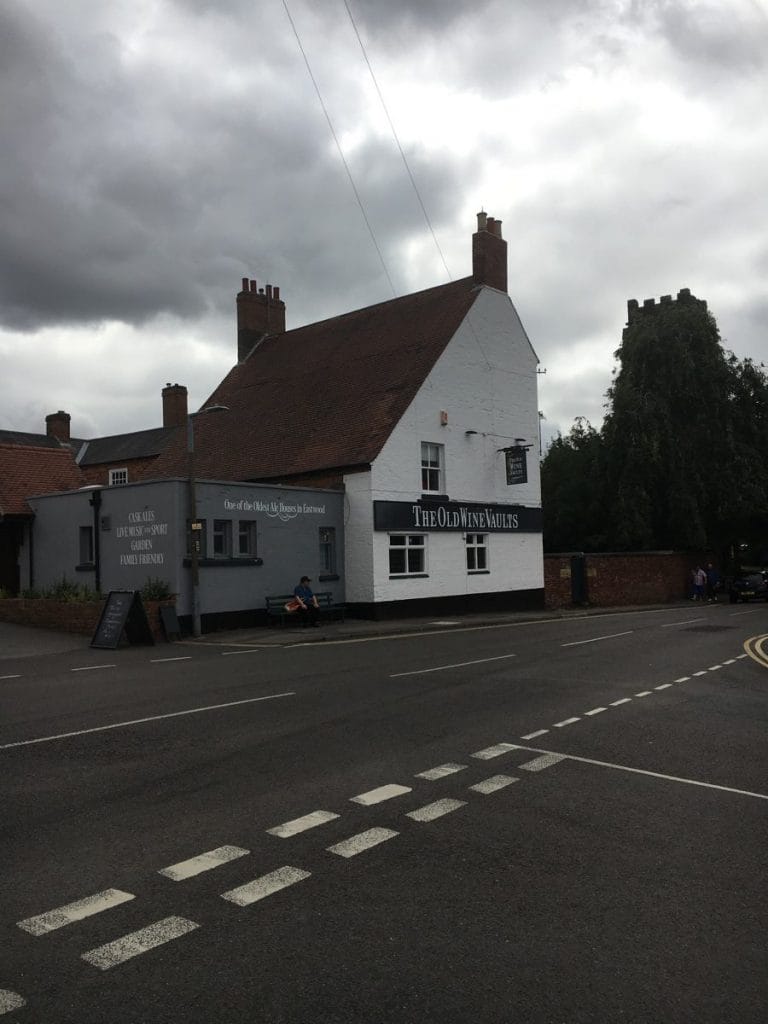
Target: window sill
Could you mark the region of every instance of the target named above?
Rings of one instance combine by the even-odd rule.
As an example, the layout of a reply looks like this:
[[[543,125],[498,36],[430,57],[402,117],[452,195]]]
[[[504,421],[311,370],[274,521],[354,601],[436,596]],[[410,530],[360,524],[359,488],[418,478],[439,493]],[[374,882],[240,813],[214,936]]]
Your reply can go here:
[[[490,574],[490,570],[484,569],[486,570],[468,570],[468,575],[485,575]]]
[[[389,579],[418,579],[429,578],[429,574],[425,573],[418,574],[414,573],[412,574],[390,574]]]
[[[91,562],[86,562],[84,563],[80,563],[75,566],[75,572],[91,572],[95,571],[95,563]]]
[[[336,581],[340,579],[339,574],[335,573],[325,574],[317,576],[319,582]]]

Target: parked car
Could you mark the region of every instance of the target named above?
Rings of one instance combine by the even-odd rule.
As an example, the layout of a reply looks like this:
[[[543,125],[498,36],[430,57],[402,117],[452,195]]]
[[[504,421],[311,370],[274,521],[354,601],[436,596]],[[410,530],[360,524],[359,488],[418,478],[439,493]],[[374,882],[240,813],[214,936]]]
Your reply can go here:
[[[768,600],[768,570],[762,570],[737,575],[731,579],[729,586],[729,597],[732,604],[741,600],[745,602],[756,599]]]

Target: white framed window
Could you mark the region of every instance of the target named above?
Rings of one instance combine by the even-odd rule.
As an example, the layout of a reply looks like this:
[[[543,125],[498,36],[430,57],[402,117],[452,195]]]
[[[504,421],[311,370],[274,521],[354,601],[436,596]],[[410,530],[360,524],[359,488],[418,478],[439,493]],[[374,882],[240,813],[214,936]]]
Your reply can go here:
[[[488,534],[468,533],[466,536],[466,560],[468,573],[488,572]]]
[[[127,467],[122,468],[109,469],[109,478],[108,482],[109,486],[124,484],[128,483],[128,471]]]
[[[213,558],[228,558],[232,556],[232,524],[231,520],[213,520]]]
[[[251,557],[256,556],[257,550],[257,533],[255,520],[240,520],[238,524],[238,543],[237,554],[241,557]]]
[[[390,534],[389,539],[389,564],[390,578],[404,576],[423,576],[427,575],[426,560],[426,536],[415,534]]]
[[[325,527],[319,528],[319,540],[320,572],[324,575],[332,575],[336,573],[336,545],[335,528]]]
[[[427,442],[421,442],[421,478],[422,492],[429,493],[445,493],[444,452],[444,445]]]

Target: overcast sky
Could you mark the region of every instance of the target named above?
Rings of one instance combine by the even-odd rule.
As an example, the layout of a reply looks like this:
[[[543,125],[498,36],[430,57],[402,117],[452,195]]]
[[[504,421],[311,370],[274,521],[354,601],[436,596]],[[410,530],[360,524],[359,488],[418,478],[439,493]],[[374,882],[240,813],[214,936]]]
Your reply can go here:
[[[197,409],[236,360],[235,296],[244,276],[281,287],[289,329],[326,318],[471,273],[471,237],[480,208],[501,220],[509,248],[509,291],[541,362],[539,398],[547,436],[583,415],[599,426],[630,298],[657,297],[687,287],[710,304],[727,349],[768,363],[768,1],[756,0],[346,0],[327,0],[0,0],[0,428],[44,433],[47,412],[69,411],[73,436],[88,438],[161,425],[161,390],[167,381],[185,384]],[[302,55],[303,46],[386,267],[384,271]],[[356,35],[355,24],[440,247],[435,245]]]

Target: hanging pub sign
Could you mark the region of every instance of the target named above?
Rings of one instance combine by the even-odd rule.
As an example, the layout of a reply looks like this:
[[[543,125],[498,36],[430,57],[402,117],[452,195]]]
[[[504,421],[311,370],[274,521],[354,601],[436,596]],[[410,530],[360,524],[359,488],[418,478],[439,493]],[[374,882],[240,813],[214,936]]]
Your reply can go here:
[[[527,448],[520,446],[516,446],[505,449],[506,479],[507,485],[511,485],[527,483]]]
[[[374,530],[402,530],[503,532],[542,533],[542,513],[540,508],[531,508],[515,505],[447,501],[421,500],[417,502],[374,501]]]

